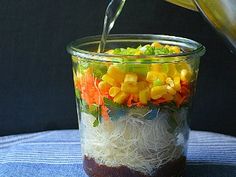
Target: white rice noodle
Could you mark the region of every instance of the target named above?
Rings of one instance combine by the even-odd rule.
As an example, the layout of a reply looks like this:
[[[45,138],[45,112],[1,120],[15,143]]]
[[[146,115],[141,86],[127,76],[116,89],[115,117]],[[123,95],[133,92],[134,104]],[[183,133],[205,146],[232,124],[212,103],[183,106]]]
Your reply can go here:
[[[97,163],[112,167],[125,166],[136,171],[151,175],[158,167],[167,163],[180,157],[183,152],[183,148],[184,144],[180,145],[178,142],[177,134],[168,132],[169,126],[167,119],[169,115],[167,112],[162,112],[160,111],[157,118],[150,120],[139,119],[132,117],[132,115],[122,117],[115,121],[102,122],[97,128],[92,126],[95,119],[93,116],[85,113],[81,113],[81,122],[80,126],[82,135],[82,152],[87,156],[94,159]]]

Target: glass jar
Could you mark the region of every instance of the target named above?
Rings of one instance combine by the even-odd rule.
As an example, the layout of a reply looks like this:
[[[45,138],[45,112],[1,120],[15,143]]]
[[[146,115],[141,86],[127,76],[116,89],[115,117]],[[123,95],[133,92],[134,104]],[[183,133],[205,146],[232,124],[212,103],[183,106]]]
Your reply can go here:
[[[67,50],[72,55],[73,67],[73,74],[81,141],[81,147],[83,158],[83,164],[85,172],[91,177],[178,177],[183,174],[186,162],[186,155],[189,130],[188,120],[192,97],[194,93],[199,67],[200,58],[205,52],[205,48],[200,44],[192,40],[179,37],[160,35],[122,35],[110,35],[107,40],[106,48],[108,53],[96,53],[100,40],[100,36],[95,36],[83,38],[75,41],[68,45]],[[117,55],[109,54],[109,50],[117,48],[122,48],[143,46],[156,41],[163,45],[174,46],[180,47],[182,52],[178,54],[160,55]]]

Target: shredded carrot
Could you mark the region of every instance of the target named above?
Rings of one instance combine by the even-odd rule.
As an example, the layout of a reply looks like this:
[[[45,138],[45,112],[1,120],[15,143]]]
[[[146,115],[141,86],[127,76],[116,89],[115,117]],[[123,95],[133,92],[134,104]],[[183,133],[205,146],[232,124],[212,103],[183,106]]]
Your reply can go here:
[[[189,95],[190,92],[188,88],[184,86],[182,86],[180,92],[181,96],[185,96]]]
[[[181,104],[184,103],[187,97],[188,96],[183,96],[181,100]]]
[[[134,105],[132,106],[142,107],[143,105],[140,101],[132,104]]]
[[[134,100],[134,102],[138,102],[139,98],[137,94],[134,94],[133,102]]]
[[[188,86],[189,85],[188,81],[182,81],[181,79],[181,86]]]
[[[175,99],[177,107],[178,107],[184,102],[187,97],[188,96],[181,96],[178,92],[175,97]]]
[[[101,91],[100,91],[102,95],[109,95],[109,91],[110,87],[106,88],[105,90]]]
[[[101,114],[104,119],[105,120],[109,120],[108,108],[104,105],[103,97],[109,98],[108,89],[105,93],[101,93],[99,89],[98,90],[98,85],[100,81],[94,77],[91,69],[88,69],[80,79],[80,81],[77,86],[81,92],[81,97],[90,107],[92,104],[96,104],[101,106]]]
[[[82,99],[84,99],[89,106],[92,104],[97,104],[101,101],[101,97],[99,92],[97,88],[95,87],[95,83],[97,86],[97,83],[92,74],[90,70],[88,69],[81,78],[80,84],[81,84],[80,90],[81,88],[81,95]]]
[[[152,102],[154,104],[159,105],[161,103],[167,102],[167,100],[166,99],[161,97],[161,98],[158,99]]]
[[[131,93],[127,101],[127,106],[130,107],[133,105],[132,103],[134,99],[134,95],[132,94]]]
[[[101,114],[105,121],[108,121],[109,120],[109,116],[108,111],[109,110],[106,106],[102,105],[101,108]]]
[[[80,80],[76,80],[75,83],[75,89],[79,89],[80,91],[81,87]]]

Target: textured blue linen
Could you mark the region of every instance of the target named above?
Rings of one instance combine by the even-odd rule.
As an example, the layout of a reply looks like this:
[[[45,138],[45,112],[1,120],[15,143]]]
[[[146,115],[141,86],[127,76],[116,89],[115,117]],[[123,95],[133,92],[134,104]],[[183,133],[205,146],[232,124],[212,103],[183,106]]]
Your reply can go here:
[[[79,130],[64,130],[62,131],[51,131],[38,133],[19,135],[0,137],[0,177],[68,177],[87,177],[84,173],[82,167],[82,157],[80,151],[80,147]],[[188,163],[186,177],[236,177],[236,138],[220,134],[196,131],[191,131],[187,159],[188,157]]]

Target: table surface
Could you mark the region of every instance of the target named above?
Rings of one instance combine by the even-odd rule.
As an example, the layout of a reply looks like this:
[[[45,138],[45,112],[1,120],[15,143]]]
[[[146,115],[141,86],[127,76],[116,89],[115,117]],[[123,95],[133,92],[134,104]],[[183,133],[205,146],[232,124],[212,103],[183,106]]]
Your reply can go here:
[[[0,137],[0,177],[77,177],[87,177],[84,173],[82,167],[82,157],[80,151],[80,147],[79,130],[62,130],[60,131],[50,131],[30,134],[26,134]],[[188,152],[187,157],[187,164],[186,177],[236,177],[236,137],[229,136],[210,132],[191,131],[190,135]]]

